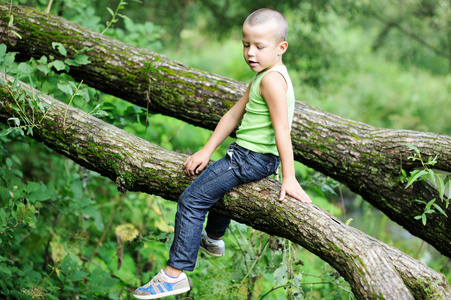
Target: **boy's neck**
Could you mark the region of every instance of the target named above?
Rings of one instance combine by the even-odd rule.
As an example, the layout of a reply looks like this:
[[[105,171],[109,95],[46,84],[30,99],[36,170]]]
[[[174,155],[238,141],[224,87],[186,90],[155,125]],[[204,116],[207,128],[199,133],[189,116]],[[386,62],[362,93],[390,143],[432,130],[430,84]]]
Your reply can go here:
[[[284,65],[281,60],[279,63],[277,63],[271,67],[270,67],[266,69],[256,73],[255,76],[258,76],[274,68],[279,66],[283,66]]]

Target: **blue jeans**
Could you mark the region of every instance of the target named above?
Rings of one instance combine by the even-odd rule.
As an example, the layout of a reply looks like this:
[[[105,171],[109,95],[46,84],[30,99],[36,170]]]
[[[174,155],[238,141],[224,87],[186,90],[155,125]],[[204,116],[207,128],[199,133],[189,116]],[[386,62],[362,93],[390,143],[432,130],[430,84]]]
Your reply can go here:
[[[281,159],[275,155],[257,153],[239,146],[234,142],[227,149],[227,155],[211,165],[197,177],[193,183],[185,190],[179,198],[175,220],[175,229],[174,240],[171,247],[168,265],[181,270],[192,271],[196,263],[203,225],[207,212],[224,194],[237,185],[261,179],[276,173]],[[209,212],[206,230],[209,235],[219,238],[223,236],[230,222],[230,218],[214,212]]]

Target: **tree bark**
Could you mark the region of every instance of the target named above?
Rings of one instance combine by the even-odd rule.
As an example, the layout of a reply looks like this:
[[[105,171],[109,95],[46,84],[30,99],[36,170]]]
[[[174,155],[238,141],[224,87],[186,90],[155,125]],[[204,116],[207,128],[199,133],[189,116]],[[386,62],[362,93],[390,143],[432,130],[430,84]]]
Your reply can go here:
[[[47,56],[64,59],[58,51],[52,47],[52,42],[57,41],[65,46],[70,56],[84,49],[91,62],[88,66],[71,67],[70,73],[74,78],[102,91],[116,96],[143,107],[149,106],[151,111],[175,117],[195,125],[213,130],[219,119],[239,98],[245,90],[245,84],[220,76],[197,70],[147,50],[132,47],[63,19],[34,9],[12,6],[11,12],[14,16],[14,23],[8,28],[10,5],[0,3],[0,42],[8,44],[9,51],[18,51],[23,58]],[[432,133],[377,128],[325,112],[301,102],[297,102],[293,124],[292,136],[295,159],[342,183],[410,232],[431,244],[444,255],[451,257],[451,219],[438,213],[429,215],[426,226],[413,218],[423,212],[425,206],[415,200],[427,201],[438,197],[438,192],[426,183],[415,183],[412,188],[407,189],[400,179],[402,167],[408,172],[421,167],[418,162],[414,163],[406,159],[413,154],[405,144],[412,144],[419,148],[423,157],[439,155],[435,169],[451,172],[451,137]],[[446,214],[451,216],[451,206],[447,208],[439,202]],[[11,31],[19,33],[23,39],[17,38]]]
[[[353,292],[358,299],[423,299],[435,293],[446,298],[451,298],[451,287],[445,277],[398,250],[379,241],[358,230],[344,224],[326,212],[314,205],[306,205],[289,197],[283,202],[277,201],[281,185],[269,178],[256,182],[239,186],[231,190],[214,208],[238,221],[270,234],[286,238],[302,246],[333,266],[350,284]],[[75,108],[66,105],[46,95],[41,94],[38,101],[52,106],[45,111],[33,110],[25,103],[22,116],[34,121],[27,125],[33,126],[33,138],[82,165],[114,181],[122,192],[136,191],[159,195],[166,199],[175,201],[184,189],[192,182],[193,178],[186,175],[183,170],[183,162],[187,155],[166,150],[106,123]],[[16,100],[20,98],[11,83],[13,79],[9,76],[10,85],[0,85],[0,121],[8,125],[10,118],[18,117]],[[24,100],[37,101],[29,95],[36,95],[39,91],[33,91],[28,85],[21,83],[20,90],[28,95]],[[0,79],[6,82],[6,76],[0,72]]]

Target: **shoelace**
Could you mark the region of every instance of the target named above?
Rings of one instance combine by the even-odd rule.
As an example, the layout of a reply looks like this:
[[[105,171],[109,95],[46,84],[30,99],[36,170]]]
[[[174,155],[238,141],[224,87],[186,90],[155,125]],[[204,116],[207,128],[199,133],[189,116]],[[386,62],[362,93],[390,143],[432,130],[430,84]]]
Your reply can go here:
[[[156,276],[150,281],[145,285],[142,288],[146,289],[150,287],[150,286],[155,284],[156,285],[164,281],[161,275],[162,274],[157,274],[157,276]]]

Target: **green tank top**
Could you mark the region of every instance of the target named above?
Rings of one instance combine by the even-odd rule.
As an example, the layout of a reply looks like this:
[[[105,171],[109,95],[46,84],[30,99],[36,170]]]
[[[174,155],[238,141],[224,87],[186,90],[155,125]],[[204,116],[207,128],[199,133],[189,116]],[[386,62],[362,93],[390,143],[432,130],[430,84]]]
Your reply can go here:
[[[295,98],[292,83],[285,66],[283,65],[274,67],[259,75],[255,76],[250,88],[249,101],[246,106],[246,110],[241,123],[237,132],[237,139],[236,143],[241,146],[252,151],[265,154],[269,153],[279,156],[275,140],[275,133],[272,124],[268,107],[265,101],[259,92],[259,86],[264,75],[270,72],[279,72],[285,78],[288,88],[286,94],[286,98],[288,110],[288,114],[290,129],[291,127],[294,111],[294,106]]]

